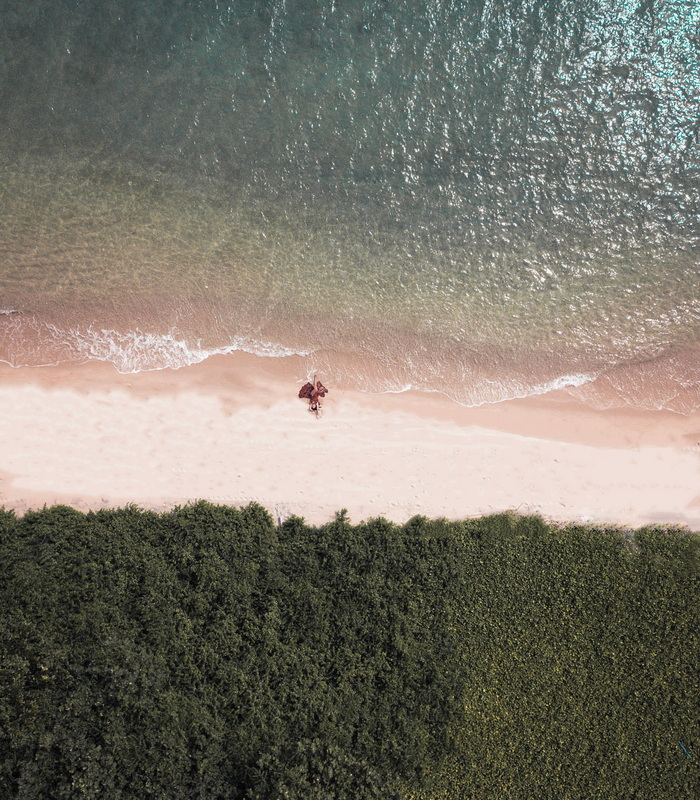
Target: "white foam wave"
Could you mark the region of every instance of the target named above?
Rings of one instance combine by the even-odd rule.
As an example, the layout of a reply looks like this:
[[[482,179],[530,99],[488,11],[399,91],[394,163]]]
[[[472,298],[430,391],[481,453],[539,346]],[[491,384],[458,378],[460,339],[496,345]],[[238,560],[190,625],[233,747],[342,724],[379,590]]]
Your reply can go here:
[[[530,386],[519,383],[512,383],[487,380],[467,390],[465,396],[449,389],[437,389],[417,384],[405,383],[383,388],[377,394],[398,394],[409,391],[432,392],[442,394],[458,404],[467,407],[476,407],[516,399],[522,399],[532,396],[545,394],[552,391],[579,387],[596,380],[597,376],[581,373],[560,376],[547,382]]]
[[[308,355],[309,351],[297,350],[274,343],[245,337],[236,337],[230,344],[216,348],[203,348],[200,341],[193,345],[171,334],[156,334],[137,330],[126,332],[88,327],[83,330],[54,331],[56,336],[61,338],[61,343],[80,359],[111,362],[119,372],[125,374],[164,369],[178,369],[201,362],[214,355],[231,353],[241,351],[264,357],[284,357],[294,355]]]
[[[570,388],[576,388],[596,380],[597,376],[581,373],[565,375],[556,378],[548,382],[535,386],[530,392],[530,394],[541,395],[552,391]]]
[[[474,407],[494,403],[546,394],[553,391],[571,388],[575,388],[596,380],[598,376],[582,373],[561,375],[547,382],[532,385],[525,382],[513,381],[487,381],[488,387],[480,387],[479,390],[480,398],[474,402],[460,404]],[[459,402],[459,398],[452,398]]]

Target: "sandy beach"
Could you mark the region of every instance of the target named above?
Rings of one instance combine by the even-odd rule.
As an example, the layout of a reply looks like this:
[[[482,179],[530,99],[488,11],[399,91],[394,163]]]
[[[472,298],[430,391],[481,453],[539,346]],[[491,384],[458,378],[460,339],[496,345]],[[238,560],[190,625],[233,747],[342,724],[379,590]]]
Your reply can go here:
[[[595,411],[561,392],[470,409],[458,406],[439,393],[368,394],[331,387],[320,419],[316,419],[296,396],[308,366],[300,358],[270,359],[236,353],[182,369],[122,375],[105,363],[17,369],[0,367],[0,505],[18,512],[60,502],[85,510],[134,503],[143,508],[163,509],[201,499],[235,506],[258,500],[279,520],[296,513],[314,525],[324,523],[345,507],[353,523],[380,515],[401,523],[416,514],[457,519],[510,509],[561,521],[592,521],[634,526],[652,523],[682,524],[700,530],[700,416],[626,410]]]

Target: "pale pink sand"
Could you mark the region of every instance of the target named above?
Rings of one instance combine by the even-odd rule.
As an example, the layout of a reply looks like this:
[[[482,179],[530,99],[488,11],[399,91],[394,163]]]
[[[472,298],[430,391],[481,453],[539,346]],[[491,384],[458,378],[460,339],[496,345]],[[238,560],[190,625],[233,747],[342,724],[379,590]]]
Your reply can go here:
[[[280,519],[296,513],[315,525],[330,520],[335,511],[346,507],[353,522],[380,515],[401,523],[416,514],[457,519],[510,509],[537,513],[559,521],[597,521],[637,526],[648,523],[681,523],[700,530],[700,415],[685,417],[667,412],[591,411],[562,394],[471,409],[462,408],[438,394],[371,395],[330,387],[322,419],[316,420],[296,396],[306,368],[300,359],[264,359],[238,354],[214,358],[191,368],[123,376],[106,364],[27,369],[0,368],[0,505],[20,511],[61,502],[83,509],[136,503],[140,507],[162,509],[200,499],[236,505],[258,500]]]

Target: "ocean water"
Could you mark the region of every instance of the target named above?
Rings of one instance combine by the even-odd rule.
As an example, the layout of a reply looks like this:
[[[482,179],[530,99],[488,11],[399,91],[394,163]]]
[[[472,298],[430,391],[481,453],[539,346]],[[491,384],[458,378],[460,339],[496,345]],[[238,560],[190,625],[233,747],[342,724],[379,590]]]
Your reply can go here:
[[[0,5],[0,359],[17,367],[71,361],[108,360],[121,372],[182,367],[213,355],[243,350],[274,358],[297,354],[328,383],[380,391],[436,388],[468,406],[563,389],[596,406],[628,405],[688,412],[700,406],[700,8],[696,0],[354,0],[63,0],[4,0]]]

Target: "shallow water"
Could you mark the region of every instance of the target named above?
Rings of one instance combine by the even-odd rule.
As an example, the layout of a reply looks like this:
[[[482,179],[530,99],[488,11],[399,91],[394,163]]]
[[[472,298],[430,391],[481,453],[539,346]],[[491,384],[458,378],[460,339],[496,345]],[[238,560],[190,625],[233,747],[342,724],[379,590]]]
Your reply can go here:
[[[595,405],[623,404],[688,411],[700,405],[700,286],[698,281],[700,81],[700,10],[695,3],[558,2],[306,2],[178,3],[76,2],[59,5],[37,0],[0,11],[0,358],[17,366],[96,358],[112,361],[120,371],[176,367],[237,348],[272,356],[301,353],[331,382],[394,391],[410,386],[443,390],[460,403],[476,404],[563,387]]]

